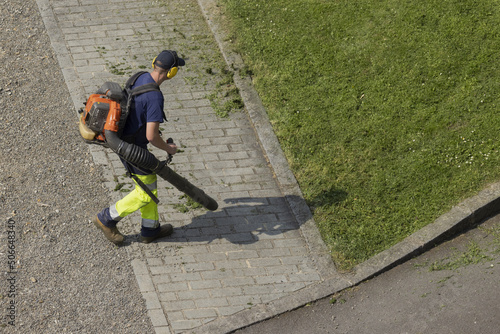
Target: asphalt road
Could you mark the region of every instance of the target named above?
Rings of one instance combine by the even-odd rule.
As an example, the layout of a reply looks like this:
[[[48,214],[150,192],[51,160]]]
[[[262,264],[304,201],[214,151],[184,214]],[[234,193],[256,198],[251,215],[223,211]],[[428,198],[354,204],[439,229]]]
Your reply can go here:
[[[484,222],[477,227],[379,276],[332,297],[313,303],[302,308],[238,331],[237,334],[276,333],[327,333],[378,334],[407,333],[472,334],[500,334],[500,214]]]

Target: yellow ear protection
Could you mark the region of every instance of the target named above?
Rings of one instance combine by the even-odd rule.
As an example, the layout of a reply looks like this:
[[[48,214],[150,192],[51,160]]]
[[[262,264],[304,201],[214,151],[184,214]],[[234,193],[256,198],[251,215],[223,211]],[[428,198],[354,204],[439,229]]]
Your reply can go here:
[[[178,70],[178,67],[173,67],[168,71],[167,76],[170,80],[172,78],[177,74]]]
[[[178,67],[176,65],[175,67],[175,62],[173,66],[169,69],[167,74],[167,78],[171,79],[176,75],[178,71]],[[157,57],[156,56],[153,60],[152,65],[153,69],[154,68]],[[175,61],[176,62],[177,62],[176,57],[172,52],[168,51],[173,57]]]

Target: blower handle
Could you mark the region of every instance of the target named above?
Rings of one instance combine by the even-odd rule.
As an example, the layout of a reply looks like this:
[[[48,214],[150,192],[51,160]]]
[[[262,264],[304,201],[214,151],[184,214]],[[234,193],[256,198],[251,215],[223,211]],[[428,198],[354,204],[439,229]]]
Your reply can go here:
[[[167,161],[166,159],[167,164],[170,164],[172,160],[173,157],[174,156],[169,153],[168,156]],[[169,144],[175,143],[174,142],[172,138],[168,138],[166,142]]]

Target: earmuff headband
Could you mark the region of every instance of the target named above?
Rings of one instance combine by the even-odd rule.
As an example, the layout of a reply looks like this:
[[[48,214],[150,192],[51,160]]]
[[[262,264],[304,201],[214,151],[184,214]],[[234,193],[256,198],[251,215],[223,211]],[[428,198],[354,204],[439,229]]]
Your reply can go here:
[[[177,61],[175,54],[168,50],[167,50],[172,56],[174,60],[174,63],[167,73],[167,78],[171,79],[172,78],[176,75],[178,71],[178,67],[176,66],[175,65]],[[157,57],[157,56],[153,59],[152,66],[154,69]]]

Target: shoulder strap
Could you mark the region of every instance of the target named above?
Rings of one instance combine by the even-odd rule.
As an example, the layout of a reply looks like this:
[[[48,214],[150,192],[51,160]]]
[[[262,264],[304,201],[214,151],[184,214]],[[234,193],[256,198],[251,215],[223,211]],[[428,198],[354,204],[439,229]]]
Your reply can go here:
[[[160,91],[160,89],[158,85],[154,82],[139,86],[132,89],[131,87],[134,86],[135,83],[140,76],[149,72],[141,71],[140,71],[131,76],[127,81],[124,88],[127,92],[128,96],[128,100],[131,100],[132,97],[146,92],[153,91]]]
[[[142,74],[149,73],[145,71],[139,71],[133,75],[126,81],[125,85],[125,89],[128,89],[134,85],[138,77],[142,75]]]
[[[119,121],[123,124],[119,128],[121,129],[120,134],[121,136],[121,131],[123,131],[124,126],[128,118],[128,115],[131,109],[133,97],[147,92],[153,91],[157,91],[161,92],[160,88],[155,82],[146,84],[133,88],[131,88],[135,83],[140,76],[148,72],[144,71],[140,71],[131,76],[127,81],[124,89],[127,94],[127,99],[125,102],[125,108],[122,112],[122,117]],[[130,136],[129,140],[134,139],[137,134],[140,130],[140,128],[135,135]],[[163,111],[163,116],[166,121],[166,116]]]
[[[129,98],[146,92],[153,91],[160,91],[160,90],[159,86],[155,83],[150,83],[148,84],[142,85],[134,88],[129,91]]]

